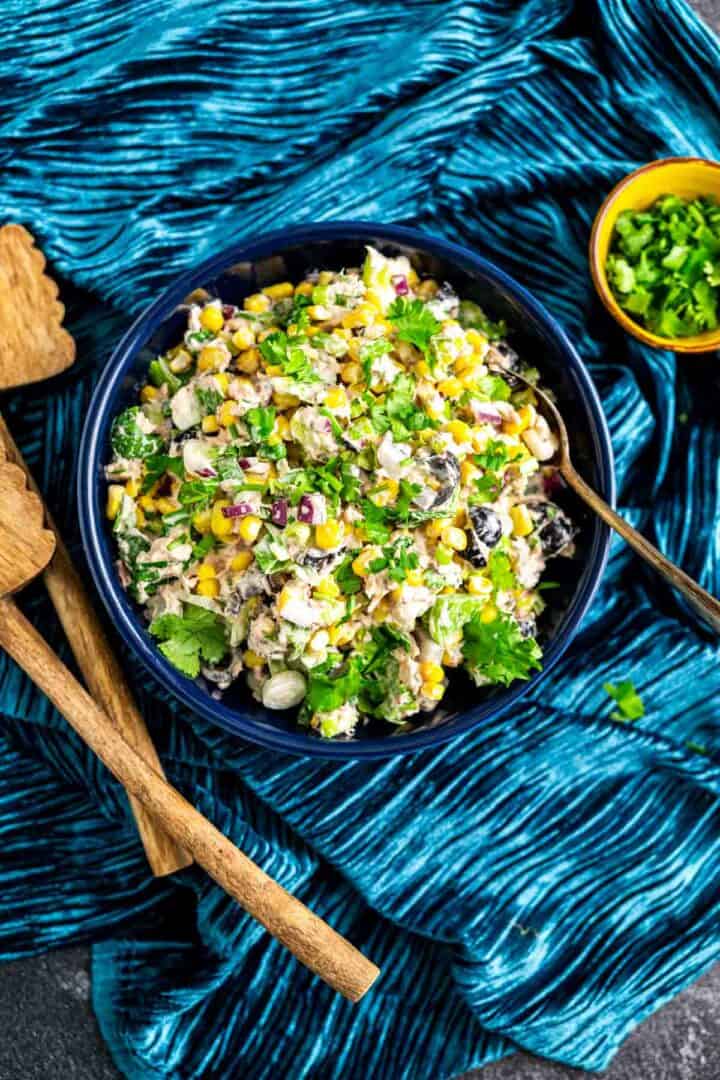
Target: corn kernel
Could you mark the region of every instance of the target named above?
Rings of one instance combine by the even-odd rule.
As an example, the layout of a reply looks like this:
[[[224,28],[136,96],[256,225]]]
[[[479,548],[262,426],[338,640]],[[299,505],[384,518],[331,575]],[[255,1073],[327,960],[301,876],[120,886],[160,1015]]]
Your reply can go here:
[[[437,388],[440,393],[445,397],[453,399],[459,397],[463,391],[463,386],[461,382],[458,378],[447,378],[438,383]]]
[[[300,404],[300,399],[295,395],[279,392],[273,392],[273,402],[278,409],[290,409]]]
[[[372,614],[372,618],[376,624],[382,624],[387,619],[390,609],[387,601],[384,597],[376,606]]]
[[[202,562],[197,569],[197,574],[198,580],[208,580],[216,578],[216,571],[213,564],[206,562]]]
[[[283,299],[293,296],[294,286],[288,281],[274,284],[263,288],[262,293],[274,300]]]
[[[421,687],[421,691],[422,695],[433,700],[437,701],[441,700],[445,692],[445,687],[440,683],[424,682]]]
[[[336,581],[331,577],[326,577],[318,583],[314,590],[315,594],[323,598],[331,599],[335,599],[340,596],[341,592],[340,588]]]
[[[480,474],[480,471],[474,463],[466,459],[461,464],[460,469],[461,479],[463,484],[468,486],[472,484],[474,480],[478,478]]]
[[[458,667],[462,660],[462,656],[458,657],[452,654],[446,650],[443,654],[442,662],[445,667]]]
[[[335,327],[332,332],[333,336],[339,337],[348,342],[354,340],[352,334],[351,330],[343,327]]]
[[[378,312],[382,313],[383,309],[383,302],[381,297],[377,290],[371,287],[366,290],[364,302],[374,308]]]
[[[113,520],[116,518],[122,503],[122,499],[126,489],[121,485],[113,485],[108,486],[106,506],[106,516],[108,520]]]
[[[236,421],[237,417],[235,403],[231,400],[226,401],[220,406],[218,419],[220,425],[227,428]]]
[[[332,626],[328,628],[328,635],[330,644],[334,646],[339,647],[350,643],[355,635],[355,628],[348,623]]]
[[[437,518],[426,523],[424,528],[425,534],[428,539],[435,540],[439,539],[444,529],[452,522],[446,518]]]
[[[246,667],[251,668],[260,668],[264,666],[265,660],[263,657],[251,650],[246,650],[243,654],[242,658]]]
[[[229,506],[229,500],[223,499],[219,499],[213,506],[211,514],[211,530],[217,539],[222,540],[228,539],[232,532],[233,528],[233,519],[225,516],[222,512],[223,508]]]
[[[419,283],[419,277],[417,273],[414,268],[410,268],[406,275],[407,282],[412,289]]]
[[[468,424],[460,420],[452,420],[447,426],[448,431],[458,443],[470,442],[472,437],[471,429]]]
[[[315,321],[324,321],[329,317],[329,313],[328,309],[321,305],[314,304],[308,306],[306,309],[309,318]]]
[[[368,576],[369,570],[369,563],[378,557],[379,553],[378,549],[366,548],[363,552],[354,559],[352,563],[352,569],[355,574],[360,577]]]
[[[485,624],[493,622],[498,616],[498,610],[494,603],[489,603],[484,606],[480,614],[480,621]]]
[[[241,539],[246,543],[250,544],[254,543],[258,536],[263,524],[261,519],[254,515],[247,515],[241,519],[238,529],[238,533]]]
[[[160,497],[156,499],[156,505],[160,514],[168,514],[173,512],[178,509],[178,505],[176,501],[170,498],[164,497]]]
[[[136,527],[141,528],[146,524],[146,520],[145,515],[141,507],[137,506],[135,511],[136,519]]]
[[[217,370],[223,365],[226,359],[226,354],[224,350],[216,346],[207,345],[202,348],[198,358],[197,365],[198,372],[207,372]]]
[[[370,325],[373,323],[377,314],[371,306],[361,304],[349,311],[342,317],[341,322],[342,326],[348,329],[352,329]]]
[[[310,281],[303,281],[296,286],[294,290],[295,295],[308,296],[312,294],[314,286]]]
[[[465,334],[466,340],[472,347],[476,351],[482,350],[487,343],[487,337],[474,328],[472,328],[467,330]]]
[[[135,498],[140,494],[141,484],[140,480],[134,478],[127,481],[125,485],[125,491],[130,497]]]
[[[415,364],[415,371],[419,378],[423,378],[432,379],[433,373],[431,368],[427,361],[421,360]]]
[[[407,584],[413,586],[419,586],[423,584],[423,576],[422,571],[417,569],[408,571],[406,578]]]
[[[214,379],[223,395],[227,396],[230,380],[229,376],[224,372],[215,373]]]
[[[216,598],[219,594],[220,589],[219,584],[216,579],[208,579],[206,580],[199,580],[196,587],[196,593],[201,596],[209,598]]]
[[[316,325],[310,325],[305,328],[305,333],[308,337],[312,337],[323,332],[322,326]]]
[[[213,434],[219,430],[219,424],[215,415],[211,415],[203,418],[201,423],[202,431],[207,434]]]
[[[335,548],[339,545],[343,537],[343,527],[341,522],[331,519],[324,523],[318,524],[315,528],[315,542],[316,546],[324,550]]]
[[[265,364],[265,371],[268,376],[272,377],[281,376],[283,372],[282,366],[278,365]]]
[[[430,661],[425,661],[420,663],[419,668],[421,677],[425,683],[442,683],[444,679],[444,671],[441,665]]]
[[[362,379],[363,373],[361,365],[354,361],[350,361],[340,367],[340,377],[343,383],[350,385],[357,383]]]
[[[467,546],[467,537],[464,531],[453,525],[445,528],[441,534],[442,540],[445,545],[455,551],[463,551]]]
[[[236,330],[233,334],[231,340],[234,347],[241,351],[249,349],[255,343],[255,335],[253,330],[248,326],[244,325]]]
[[[445,417],[445,408],[437,405],[433,403],[429,403],[425,408],[426,413],[431,420],[438,421],[442,421]]]
[[[245,571],[253,560],[253,554],[248,550],[243,550],[233,557],[230,563],[230,569],[235,572],[241,572]]]
[[[325,285],[329,284],[333,281],[334,277],[334,273],[332,271],[324,270],[319,272],[318,277],[318,285]]]
[[[261,293],[256,293],[245,298],[243,305],[244,309],[249,312],[254,314],[263,313],[269,309],[271,302],[269,297]]]
[[[537,414],[534,406],[528,404],[521,407],[518,411],[518,421],[511,420],[503,422],[503,432],[510,435],[518,435],[529,428],[533,426],[537,418]]]
[[[520,536],[527,536],[533,531],[533,520],[526,505],[522,504],[517,504],[510,509],[510,516],[512,520],[514,534]]]
[[[148,403],[157,398],[159,391],[155,386],[147,385],[142,388],[140,395],[140,400],[144,403]]]
[[[288,419],[283,415],[278,415],[275,421],[274,430],[273,434],[277,434],[279,436],[280,440],[287,441],[291,439],[290,425]]]
[[[224,322],[222,311],[217,306],[207,306],[201,311],[199,319],[200,323],[203,328],[214,333],[222,329]]]
[[[193,516],[192,521],[193,526],[197,531],[203,535],[209,533],[211,525],[211,514],[209,510],[205,510],[197,513]]]
[[[428,299],[435,295],[439,287],[437,282],[433,279],[428,278],[420,282],[417,286],[415,290],[418,296],[423,299]]]
[[[174,373],[181,373],[189,369],[192,363],[192,357],[186,350],[180,350],[169,362],[169,368]]]
[[[492,592],[493,587],[491,581],[480,574],[472,574],[468,579],[466,585],[467,591],[474,596],[485,597],[489,596]]]
[[[258,371],[260,364],[260,352],[255,348],[249,348],[238,355],[235,360],[235,365],[237,369],[245,374],[254,374]]]
[[[146,512],[152,514],[157,512],[155,500],[148,494],[141,496],[138,501],[138,505]]]
[[[332,409],[344,407],[347,403],[347,395],[345,391],[342,387],[337,386],[331,388],[325,396],[324,403],[327,407]]]

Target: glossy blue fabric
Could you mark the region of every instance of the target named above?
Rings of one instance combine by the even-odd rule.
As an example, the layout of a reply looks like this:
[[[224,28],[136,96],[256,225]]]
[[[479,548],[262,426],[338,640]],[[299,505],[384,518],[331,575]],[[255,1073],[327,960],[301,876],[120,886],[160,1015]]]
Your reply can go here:
[[[371,955],[385,974],[359,1007],[351,1007],[307,974],[197,870],[163,882],[150,880],[123,794],[15,667],[0,659],[0,951],[6,959],[80,940],[93,940],[95,1007],[115,1060],[128,1078],[448,1078],[521,1047],[594,1070],[605,1066],[629,1029],[720,958],[720,776],[718,647],[680,602],[618,543],[604,585],[580,636],[546,681],[509,716],[447,746],[395,761],[336,764],[287,758],[242,745],[172,704],[138,671],[135,686],[172,779],[252,856]],[[354,216],[411,223],[467,243],[503,266],[548,304],[591,362],[613,433],[624,512],[711,591],[720,592],[717,358],[678,358],[630,342],[604,315],[592,293],[585,254],[592,216],[611,184],[638,163],[670,153],[720,157],[719,45],[678,0],[452,0],[201,2],[8,0],[2,7],[0,216],[30,225],[60,276],[80,356],[75,368],[49,385],[10,395],[2,405],[66,533],[77,540],[71,483],[78,432],[96,374],[130,318],[174,273],[236,239],[304,219]],[[631,677],[647,703],[647,716],[633,726],[614,723],[602,683]],[[68,655],[45,596],[35,584],[22,602],[48,638]]]

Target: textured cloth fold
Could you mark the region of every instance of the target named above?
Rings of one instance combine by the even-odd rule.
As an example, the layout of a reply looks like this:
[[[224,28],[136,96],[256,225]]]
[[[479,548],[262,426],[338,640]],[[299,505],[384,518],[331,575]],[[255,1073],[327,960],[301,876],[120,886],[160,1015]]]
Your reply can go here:
[[[184,710],[123,656],[171,780],[250,855],[383,967],[382,979],[354,1008],[309,975],[196,868],[170,881],[151,880],[123,792],[15,667],[0,656],[0,957],[13,958],[76,941],[92,941],[95,1007],[115,1060],[130,1080],[190,1078],[436,1080],[491,1061],[520,1047],[585,1068],[604,1067],[630,1028],[720,958],[720,674],[717,645],[684,604],[616,541],[607,573],[580,635],[549,676],[507,716],[437,750],[390,761],[329,763],[282,757],[245,745]],[[716,357],[677,358],[628,340],[601,310],[589,280],[586,250],[593,215],[612,184],[637,164],[668,153],[720,157],[719,44],[679,0],[396,0],[337,5],[329,0],[79,1],[66,14],[51,0],[11,0],[2,7],[0,220],[22,221],[34,232],[60,280],[79,362],[50,384],[7,395],[6,417],[79,559],[72,483],[78,435],[97,373],[134,314],[175,274],[233,241],[290,223],[336,217],[411,223],[467,244],[505,267],[550,307],[589,361],[611,426],[623,512],[713,593],[720,592],[720,484]],[[631,678],[646,701],[646,717],[630,726],[613,722],[602,682]],[[68,650],[40,583],[22,595],[22,606],[67,659]]]

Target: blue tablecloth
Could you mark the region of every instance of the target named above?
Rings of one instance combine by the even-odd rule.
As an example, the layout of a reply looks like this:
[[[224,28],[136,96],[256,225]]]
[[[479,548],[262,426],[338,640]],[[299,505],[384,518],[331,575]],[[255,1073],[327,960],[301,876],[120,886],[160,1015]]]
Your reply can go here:
[[[78,940],[92,940],[95,1006],[117,1064],[129,1078],[352,1078],[437,1080],[509,1053],[517,1046],[586,1068],[603,1068],[629,1029],[720,957],[720,780],[718,647],[675,596],[617,542],[609,570],[581,635],[553,673],[511,715],[437,751],[394,761],[340,765],[285,758],[239,743],[173,704],[125,659],[171,778],[246,851],[360,946],[385,970],[375,989],[355,1008],[314,980],[196,869],[167,882],[150,879],[123,793],[13,665],[0,658],[0,954],[13,958]],[[2,7],[0,218],[30,226],[59,276],[79,351],[75,368],[48,385],[9,395],[2,407],[68,537],[78,541],[72,481],[78,434],[96,374],[129,320],[172,275],[234,240],[287,223],[338,216],[409,222],[472,246],[513,273],[551,308],[591,363],[613,434],[624,513],[711,591],[720,593],[718,376],[715,357],[678,358],[628,341],[602,311],[589,283],[586,250],[592,216],[611,185],[637,164],[671,153],[720,157],[719,44],[679,0],[446,0],[192,2],[11,0]],[[646,717],[632,726],[613,722],[602,683],[631,677],[646,701]],[[22,603],[54,645],[68,653],[41,585],[35,584]]]

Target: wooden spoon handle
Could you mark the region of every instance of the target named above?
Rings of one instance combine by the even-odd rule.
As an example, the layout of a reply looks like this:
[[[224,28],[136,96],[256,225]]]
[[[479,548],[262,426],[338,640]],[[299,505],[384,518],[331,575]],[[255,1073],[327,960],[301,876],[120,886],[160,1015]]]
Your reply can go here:
[[[567,482],[588,505],[613,529],[648,563],[676,588],[690,603],[697,612],[716,632],[720,634],[720,602],[683,571],[669,560],[652,544],[609,506],[582,478],[570,464],[562,464],[560,470]]]
[[[89,689],[127,741],[159,773],[163,773],[162,766],[144,720],[135,702],[96,613],[54,522],[45,507],[47,525],[55,532],[56,546],[54,557],[44,571],[44,581],[82,674]],[[130,796],[131,807],[150,867],[155,876],[168,875],[191,864],[192,858],[171,839],[152,818],[142,804]],[[24,469],[31,490],[40,493],[4,421],[0,415],[0,450],[3,445],[8,458]]]
[[[119,781],[125,786],[176,841],[233,897],[304,964],[349,1000],[358,1002],[379,975],[379,970],[346,940],[245,856],[131,747],[9,598],[0,598],[0,644],[31,677]]]

